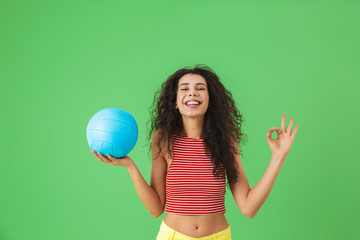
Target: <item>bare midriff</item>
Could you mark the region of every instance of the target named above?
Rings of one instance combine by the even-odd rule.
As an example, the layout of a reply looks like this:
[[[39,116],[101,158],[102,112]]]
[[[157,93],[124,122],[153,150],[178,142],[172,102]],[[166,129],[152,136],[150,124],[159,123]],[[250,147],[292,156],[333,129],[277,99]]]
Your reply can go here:
[[[164,219],[165,224],[173,229],[178,232],[194,238],[199,238],[213,234],[224,230],[229,227],[229,225],[223,213],[204,215],[182,215],[171,213],[167,213]]]

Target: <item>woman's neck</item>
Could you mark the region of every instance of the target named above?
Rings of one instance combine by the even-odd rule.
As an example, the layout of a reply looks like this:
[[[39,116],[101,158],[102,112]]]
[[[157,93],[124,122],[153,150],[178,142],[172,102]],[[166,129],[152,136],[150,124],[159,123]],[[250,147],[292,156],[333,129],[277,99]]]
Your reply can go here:
[[[183,117],[183,124],[184,132],[187,136],[187,137],[195,139],[199,139],[203,137],[204,118],[195,118]]]

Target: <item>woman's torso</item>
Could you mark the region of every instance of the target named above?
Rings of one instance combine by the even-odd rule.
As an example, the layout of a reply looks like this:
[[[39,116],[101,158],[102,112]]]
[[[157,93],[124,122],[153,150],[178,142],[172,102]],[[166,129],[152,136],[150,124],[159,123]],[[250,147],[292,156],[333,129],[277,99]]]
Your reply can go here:
[[[210,214],[204,215],[181,215],[173,213],[167,213],[164,219],[165,224],[177,231],[191,237],[198,238],[210,235],[217,232],[221,231],[227,228],[229,225],[223,213]],[[167,144],[162,150],[162,154],[167,164],[167,172],[172,162],[172,158],[167,151]]]

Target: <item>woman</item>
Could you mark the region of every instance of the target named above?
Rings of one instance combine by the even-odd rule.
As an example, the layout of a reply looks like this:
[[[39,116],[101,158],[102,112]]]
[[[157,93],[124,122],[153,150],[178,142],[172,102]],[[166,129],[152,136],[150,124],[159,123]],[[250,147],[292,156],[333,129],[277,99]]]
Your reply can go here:
[[[152,113],[150,133],[148,139],[151,139],[152,165],[150,186],[145,180],[132,159],[127,156],[120,159],[110,156],[106,157],[99,153],[92,152],[99,160],[112,165],[119,165],[127,168],[131,176],[140,199],[154,218],[160,217],[165,209],[167,213],[160,227],[157,240],[174,239],[231,239],[230,227],[224,215],[225,211],[224,203],[225,189],[226,181],[240,210],[246,217],[253,218],[268,196],[294,140],[298,128],[298,124],[291,134],[294,118],[291,118],[289,128],[285,128],[285,113],[282,117],[281,128],[274,127],[267,132],[266,136],[272,152],[271,163],[260,180],[251,190],[241,163],[239,145],[244,139],[244,135],[241,131],[242,116],[237,109],[230,92],[226,90],[213,70],[206,66],[197,65],[194,69],[183,68],[171,75],[156,94],[154,100],[155,109]],[[272,139],[270,135],[274,130],[278,133],[278,139]]]

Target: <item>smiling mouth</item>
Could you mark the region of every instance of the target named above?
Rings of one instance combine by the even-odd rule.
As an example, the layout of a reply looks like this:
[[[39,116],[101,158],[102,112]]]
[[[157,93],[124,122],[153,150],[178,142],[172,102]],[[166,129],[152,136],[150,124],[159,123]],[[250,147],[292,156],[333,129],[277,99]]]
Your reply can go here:
[[[190,109],[194,109],[200,106],[201,104],[201,102],[197,101],[190,100],[185,103],[186,108]]]
[[[196,100],[190,100],[186,102],[185,105],[188,106],[197,106],[201,104],[201,102]]]

